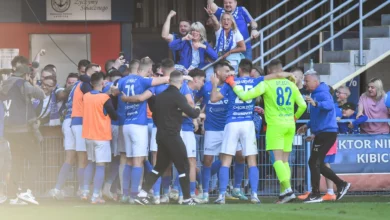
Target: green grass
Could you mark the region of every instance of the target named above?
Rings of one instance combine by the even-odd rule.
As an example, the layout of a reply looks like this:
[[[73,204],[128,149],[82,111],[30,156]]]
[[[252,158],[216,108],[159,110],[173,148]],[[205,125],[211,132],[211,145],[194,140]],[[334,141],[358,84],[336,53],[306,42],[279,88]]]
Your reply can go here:
[[[209,220],[221,219],[226,220],[231,219],[238,220],[251,219],[255,220],[259,219],[264,220],[272,219],[281,220],[301,220],[305,219],[316,220],[326,219],[327,220],[338,220],[349,219],[353,220],[368,219],[373,220],[390,219],[390,197],[382,196],[375,196],[371,197],[347,197],[340,202],[332,202],[317,204],[303,204],[298,202],[290,204],[279,205],[271,203],[275,198],[262,198],[262,205],[255,205],[243,203],[236,203],[227,201],[232,204],[220,205],[199,205],[195,207],[191,207],[176,205],[145,206],[125,205],[110,203],[103,205],[92,205],[76,201],[61,201],[43,200],[39,206],[31,205],[19,207],[11,206],[0,206],[0,219],[5,220],[9,219],[16,220],[20,219],[55,220],[85,220],[89,219],[96,220],[101,219],[114,220],[118,219],[139,220],[151,220],[156,219],[163,220],[167,219],[172,220],[178,219],[183,220],[188,220],[192,219],[201,220],[211,219]]]

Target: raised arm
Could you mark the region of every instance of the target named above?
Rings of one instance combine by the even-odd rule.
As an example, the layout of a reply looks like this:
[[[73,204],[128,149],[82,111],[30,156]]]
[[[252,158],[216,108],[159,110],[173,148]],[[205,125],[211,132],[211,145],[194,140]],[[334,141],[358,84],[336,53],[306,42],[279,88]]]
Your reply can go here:
[[[258,85],[251,89],[245,92],[242,86],[238,85],[236,85],[233,89],[233,90],[238,97],[243,101],[245,101],[253,99],[258,97],[265,93],[266,89],[266,84],[263,82],[262,82],[258,84]]]
[[[170,31],[170,27],[172,16],[173,18],[176,14],[176,12],[172,10],[171,10],[167,17],[162,29],[162,35],[161,35],[163,39],[169,43],[173,41],[173,35],[169,33]]]
[[[34,58],[33,62],[41,63],[40,62],[40,57],[45,55],[45,49],[41,49],[36,55]]]
[[[219,30],[220,26],[221,27],[219,22],[217,18],[214,14],[216,10],[215,11],[212,9],[212,5],[208,4],[207,8],[204,8],[208,14],[211,19],[212,23],[212,26],[215,32]],[[213,3],[214,5],[216,4],[214,3]]]
[[[210,101],[213,103],[217,102],[224,98],[224,96],[222,95],[218,89],[219,80],[218,79],[215,75],[211,77],[212,86],[212,90],[210,96]]]
[[[214,3],[214,0],[208,0],[207,3],[210,7],[210,8],[214,14],[217,10],[218,8],[218,5]]]

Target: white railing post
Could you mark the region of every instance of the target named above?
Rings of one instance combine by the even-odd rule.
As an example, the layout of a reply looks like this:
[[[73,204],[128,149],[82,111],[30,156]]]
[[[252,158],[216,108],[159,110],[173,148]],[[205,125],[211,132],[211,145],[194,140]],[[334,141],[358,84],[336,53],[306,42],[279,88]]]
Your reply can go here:
[[[334,16],[333,12],[330,16],[331,25],[330,26],[330,37],[332,38],[334,34],[334,27],[333,22]],[[330,0],[330,11],[333,11],[334,7],[334,0]],[[334,51],[334,40],[332,40],[331,43],[331,51]]]
[[[264,70],[264,33],[261,29],[260,34],[260,52],[261,62],[261,66]]]
[[[359,66],[363,66],[363,0],[359,0]]]

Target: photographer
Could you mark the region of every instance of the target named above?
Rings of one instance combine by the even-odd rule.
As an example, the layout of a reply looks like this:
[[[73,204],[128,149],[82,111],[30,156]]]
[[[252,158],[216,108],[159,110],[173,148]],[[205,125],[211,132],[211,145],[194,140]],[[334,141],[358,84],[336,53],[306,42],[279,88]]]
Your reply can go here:
[[[17,191],[18,187],[16,183],[19,182],[20,175],[24,170],[24,164],[25,160],[29,160],[29,170],[25,172],[23,186],[34,187],[35,180],[39,174],[40,153],[39,142],[42,138],[38,129],[39,126],[36,122],[36,117],[31,100],[33,98],[41,100],[45,97],[44,93],[36,84],[36,76],[32,73],[32,69],[23,64],[16,67],[11,77],[4,81],[0,89],[0,99],[6,102],[5,109],[5,138],[10,142],[11,153],[13,157],[12,161],[11,180],[14,184],[10,184],[8,188],[8,195],[12,196],[16,193],[19,199],[15,202],[23,202],[21,200],[35,204],[38,204],[35,199],[30,190],[23,192]]]

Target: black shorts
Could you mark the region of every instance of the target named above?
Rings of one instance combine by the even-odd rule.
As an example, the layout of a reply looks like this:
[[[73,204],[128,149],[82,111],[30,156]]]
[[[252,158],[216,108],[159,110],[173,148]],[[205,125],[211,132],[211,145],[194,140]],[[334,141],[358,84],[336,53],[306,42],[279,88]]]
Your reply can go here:
[[[5,174],[10,172],[11,171],[12,159],[11,155],[10,146],[8,141],[4,139],[1,139],[0,142],[0,175],[1,173]]]

